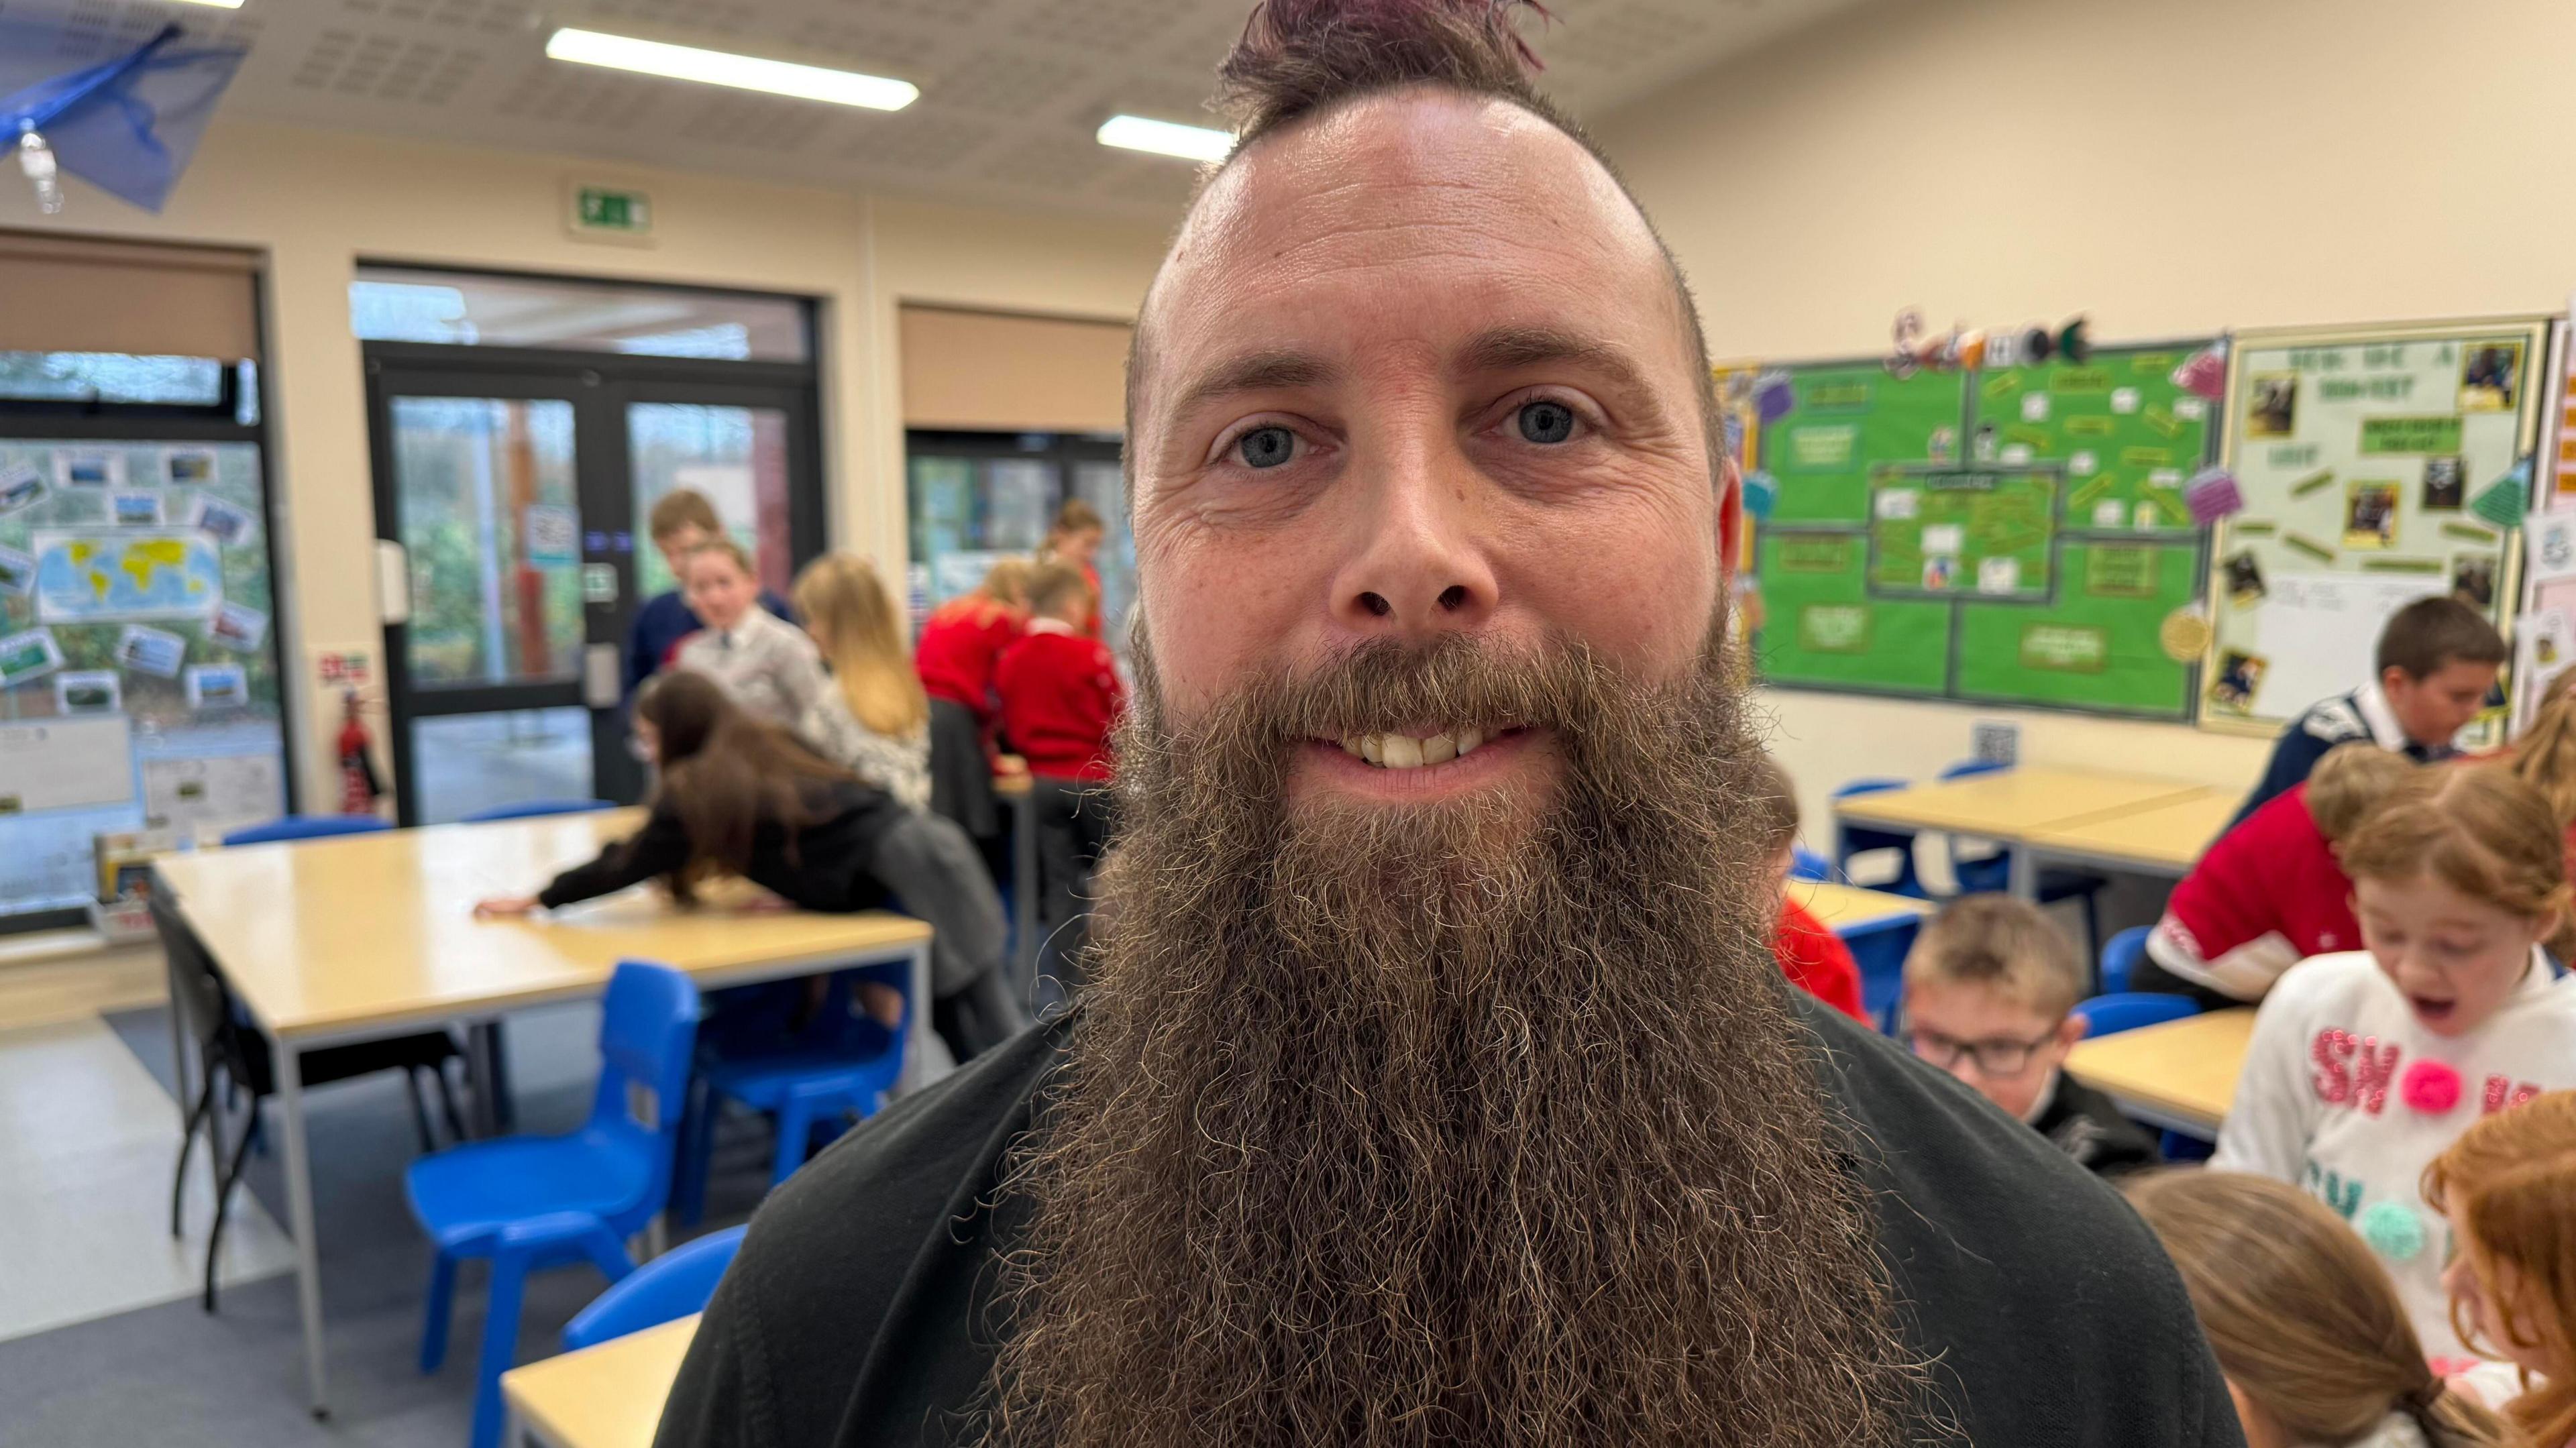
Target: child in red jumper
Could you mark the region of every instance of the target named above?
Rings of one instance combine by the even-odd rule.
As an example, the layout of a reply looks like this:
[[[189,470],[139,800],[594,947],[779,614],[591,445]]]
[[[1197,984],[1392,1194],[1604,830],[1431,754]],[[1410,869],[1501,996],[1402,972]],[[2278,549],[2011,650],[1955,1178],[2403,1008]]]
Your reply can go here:
[[[1000,816],[992,788],[993,775],[1023,768],[1017,757],[1000,755],[997,745],[999,714],[994,685],[1000,655],[1020,635],[1026,619],[1027,562],[1014,558],[995,562],[976,591],[945,602],[928,617],[914,652],[914,668],[930,701],[932,811],[957,823],[989,851],[1000,834]]]
[[[2307,956],[2359,949],[2362,935],[2352,907],[2352,886],[2335,857],[2334,846],[2416,766],[2399,754],[2359,740],[2338,746],[2324,757],[2306,782],[2265,803],[2213,844],[2174,891],[2130,983],[2133,990],[2188,994],[2211,1008],[2260,1002],[2283,971]]]
[[[1768,831],[1767,842],[1784,891],[1773,943],[1776,960],[1790,982],[1829,1006],[1857,1020],[1867,1021],[1858,964],[1845,942],[1799,904],[1793,891],[1786,888],[1801,818],[1791,781],[1776,762],[1764,759],[1756,785],[1758,816]]]
[[[1023,637],[1004,651],[996,672],[1003,732],[1012,747],[1028,761],[1041,880],[1041,971],[1070,989],[1074,981],[1064,967],[1080,951],[1090,874],[1107,845],[1111,827],[1112,729],[1126,702],[1113,657],[1106,644],[1079,631],[1093,608],[1093,591],[1080,570],[1068,563],[1037,566],[1028,582],[1030,617]]]

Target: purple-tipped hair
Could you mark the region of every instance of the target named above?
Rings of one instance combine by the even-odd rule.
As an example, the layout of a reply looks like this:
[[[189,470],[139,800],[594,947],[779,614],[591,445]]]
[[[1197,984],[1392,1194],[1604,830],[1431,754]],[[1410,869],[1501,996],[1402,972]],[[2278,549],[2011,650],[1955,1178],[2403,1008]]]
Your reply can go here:
[[[1372,93],[1418,83],[1442,84],[1472,95],[1493,96],[1527,107],[1573,133],[1573,126],[1538,95],[1529,77],[1543,65],[1513,22],[1523,8],[1546,20],[1552,17],[1538,0],[1260,0],[1235,49],[1219,69],[1218,105],[1233,120],[1242,144],[1314,112]]]

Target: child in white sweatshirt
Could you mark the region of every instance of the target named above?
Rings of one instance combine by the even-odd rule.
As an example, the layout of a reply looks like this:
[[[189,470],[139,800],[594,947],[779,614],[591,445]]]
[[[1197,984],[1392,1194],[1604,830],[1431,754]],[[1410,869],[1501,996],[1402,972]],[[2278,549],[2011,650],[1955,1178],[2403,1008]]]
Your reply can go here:
[[[2447,1222],[2421,1195],[2423,1170],[2470,1124],[2546,1090],[2576,1086],[2576,982],[2558,981],[2540,947],[2562,917],[2570,897],[2559,827],[2542,795],[2501,768],[2454,766],[2421,771],[2400,784],[2339,846],[2344,871],[2352,878],[2366,951],[2313,957],[2288,971],[2264,1002],[2212,1167],[2260,1174],[2301,1186],[2347,1219],[2385,1262],[2437,1367],[2456,1372],[2476,1362],[2454,1332],[2441,1279],[2450,1251]]]

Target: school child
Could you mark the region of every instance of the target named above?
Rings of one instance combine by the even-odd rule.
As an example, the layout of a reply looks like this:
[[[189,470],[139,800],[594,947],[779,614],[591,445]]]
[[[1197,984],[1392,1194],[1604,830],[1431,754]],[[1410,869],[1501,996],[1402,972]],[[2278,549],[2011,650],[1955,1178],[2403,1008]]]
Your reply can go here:
[[[1799,903],[1790,875],[1800,820],[1793,783],[1776,761],[1764,758],[1755,786],[1757,815],[1764,826],[1775,874],[1783,886],[1779,917],[1773,933],[1773,951],[1783,974],[1790,982],[1827,1005],[1857,1020],[1867,1021],[1859,967],[1847,944]]]
[[[2351,885],[2334,856],[2334,845],[2416,765],[2367,741],[2335,746],[2306,781],[2262,806],[2212,844],[2172,894],[2131,982],[2131,990],[2191,995],[2210,1009],[2259,1002],[2283,972],[2305,957],[2359,948],[2361,932],[2351,904]]]
[[[2544,796],[2566,837],[2570,879],[2576,882],[2576,670],[2570,670],[2550,683],[2530,725],[2501,754],[2500,762]],[[2576,943],[2561,939],[2554,946]]]
[[[1037,567],[1029,582],[1031,614],[1024,636],[1005,651],[995,673],[1004,733],[1014,749],[1027,758],[1042,884],[1041,926],[1045,931],[1044,972],[1068,982],[1063,963],[1079,953],[1090,874],[1106,847],[1111,828],[1112,729],[1124,706],[1124,692],[1108,647],[1079,629],[1095,598],[1080,572],[1067,563]]]
[[[793,595],[811,637],[830,666],[833,686],[812,703],[797,733],[867,782],[887,791],[909,810],[928,810],[930,799],[928,701],[904,651],[893,598],[868,560],[854,554],[834,553],[813,561],[797,577]]]
[[[2230,823],[2239,824],[2261,806],[2305,779],[2326,752],[2347,741],[2366,740],[2421,763],[2450,758],[2459,752],[2451,741],[2483,708],[2509,652],[2500,634],[2479,611],[2450,596],[2428,596],[2403,606],[2390,617],[2377,643],[2375,678],[2353,691],[2313,704],[2280,735],[2265,772]]]
[[[1002,975],[1006,927],[996,893],[968,841],[947,821],[911,810],[808,750],[786,731],[750,717],[709,677],[684,670],[659,677],[639,694],[633,718],[639,742],[660,767],[643,827],[587,863],[560,873],[536,895],[486,899],[476,912],[508,917],[564,907],[658,878],[684,904],[694,902],[698,887],[725,876],[745,878],[800,908],[834,914],[884,907],[890,895],[933,927],[932,1021],[961,1061],[1008,1038],[1026,1022]]]
[[[2008,1114],[2028,1123],[2080,1165],[2107,1176],[2157,1162],[2158,1145],[2146,1131],[2121,1115],[2108,1097],[2063,1072],[2066,1056],[2088,1027],[2076,1011],[2087,977],[2073,940],[2029,902],[1998,894],[1977,894],[1956,899],[1924,926],[1904,965],[1902,1037],[1916,1056],[1962,1081]]]
[[[623,698],[630,703],[639,686],[662,668],[683,639],[705,626],[684,598],[684,587],[676,587],[641,604],[631,622],[625,658]],[[724,536],[721,522],[709,498],[693,489],[679,488],[663,495],[649,512],[650,537],[675,580],[682,580],[685,561],[691,552]],[[785,601],[762,589],[758,596],[762,608],[793,623],[793,614]]]
[[[676,667],[713,677],[742,708],[756,719],[792,730],[805,726],[820,700],[832,688],[816,643],[803,630],[756,606],[757,586],[747,553],[731,539],[719,539],[696,549],[685,559],[683,579],[691,606],[706,626],[682,642],[675,657]]]
[[[999,835],[1000,821],[991,786],[994,773],[1026,768],[1017,756],[1005,756],[998,750],[998,701],[993,682],[1001,653],[1019,637],[1027,618],[1027,581],[1031,566],[1024,560],[1009,557],[993,564],[976,590],[940,605],[926,621],[914,653],[914,666],[929,700],[931,809],[958,823],[981,842]]]
[[[2235,1401],[2247,1448],[2502,1448],[2512,1440],[2496,1415],[2465,1392],[2452,1391],[2429,1364],[2386,1269],[2348,1226],[2322,1204],[2284,1183],[2240,1173],[2191,1169],[2147,1174],[2123,1184],[2125,1193],[2174,1261]]]
[[[1038,553],[1039,563],[1065,563],[1079,570],[1089,592],[1089,606],[1084,618],[1077,623],[1077,631],[1094,638],[1102,637],[1102,587],[1096,564],[1097,552],[1105,536],[1105,522],[1094,506],[1079,498],[1067,498],[1060,507],[1045,536]]]
[[[2553,1091],[2479,1120],[2435,1160],[2424,1176],[2425,1199],[2449,1224],[2451,1252],[2445,1275],[2454,1319],[2471,1346],[2511,1362],[2518,1370],[2520,1393],[2505,1404],[2505,1415],[2537,1448],[2565,1448],[2576,1443],[2576,1092]]]
[[[2347,1219],[2390,1269],[2419,1336],[2440,1361],[2464,1356],[2442,1290],[2443,1223],[2421,1194],[2424,1169],[2471,1123],[2541,1091],[2576,1085],[2576,983],[2557,981],[2540,947],[2564,915],[2570,896],[2556,823],[2539,793],[2501,768],[2468,767],[2413,771],[2340,845],[2341,862],[2353,883],[2366,950],[2314,957],[2286,973],[2263,1002],[2213,1162],[2219,1168],[2252,1172],[2302,1187]]]

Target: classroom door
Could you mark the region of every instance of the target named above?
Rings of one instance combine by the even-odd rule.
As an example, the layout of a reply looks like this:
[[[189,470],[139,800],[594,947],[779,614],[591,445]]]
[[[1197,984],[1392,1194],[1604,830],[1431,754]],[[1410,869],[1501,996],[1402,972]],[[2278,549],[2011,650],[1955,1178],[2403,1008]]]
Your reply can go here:
[[[675,487],[701,490],[752,555],[764,586],[784,594],[796,568],[818,550],[822,533],[808,397],[797,389],[650,376],[619,378],[596,364],[513,372],[465,359],[403,362],[369,356],[379,537],[400,547],[409,591],[407,618],[385,629],[397,805],[403,823],[440,823],[538,799],[638,799],[646,777],[627,740],[624,652],[635,608],[674,583],[643,531],[651,506]]]

